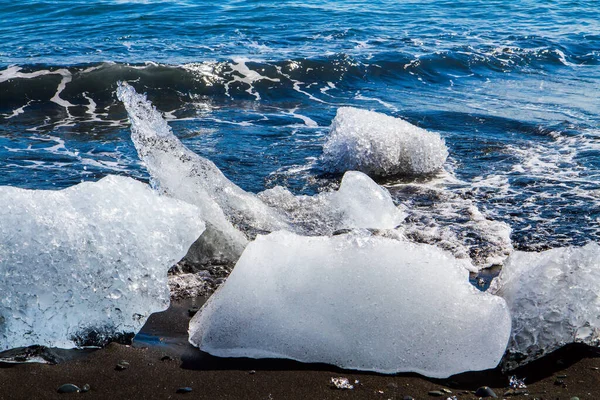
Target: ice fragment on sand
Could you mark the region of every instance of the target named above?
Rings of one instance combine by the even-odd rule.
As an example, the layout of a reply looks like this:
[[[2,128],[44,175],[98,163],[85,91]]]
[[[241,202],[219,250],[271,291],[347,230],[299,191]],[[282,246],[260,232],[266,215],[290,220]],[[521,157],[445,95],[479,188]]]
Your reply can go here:
[[[0,186],[0,351],[33,345],[70,348],[90,340],[99,343],[119,334],[137,332],[151,313],[166,309],[169,303],[169,293],[167,285],[167,270],[184,256],[191,243],[202,233],[204,227],[196,207],[170,198],[159,196],[146,185],[130,178],[110,176],[95,183],[83,183],[61,191],[28,190]]]
[[[492,282],[491,291],[505,299],[511,311],[512,321],[512,331],[504,367],[511,369],[531,361],[551,352],[568,343],[577,342],[596,346],[600,345],[600,245],[591,243],[583,247],[557,248],[542,252],[514,252],[507,260],[498,278]]]
[[[287,232],[278,232],[265,236],[260,236],[246,248],[229,278],[190,322],[190,342],[213,355],[225,357],[288,358],[306,362],[324,362],[346,368],[391,373],[411,371],[440,378],[468,370],[481,370],[495,367],[503,355],[510,333],[510,317],[505,303],[501,298],[479,291],[468,283],[467,261],[457,259],[434,246],[404,242],[373,236],[343,235],[331,237],[303,237]]]
[[[332,386],[337,389],[344,390],[350,390],[354,389],[354,387],[347,378],[343,377],[332,377],[330,380]]]
[[[379,113],[350,107],[340,107],[332,123],[329,136],[325,144],[322,160],[326,168],[333,172],[343,172],[349,170],[356,170],[364,172],[371,176],[386,176],[400,174],[415,175],[431,173],[441,169],[448,155],[448,151],[443,141],[438,134],[422,129],[403,120]]]

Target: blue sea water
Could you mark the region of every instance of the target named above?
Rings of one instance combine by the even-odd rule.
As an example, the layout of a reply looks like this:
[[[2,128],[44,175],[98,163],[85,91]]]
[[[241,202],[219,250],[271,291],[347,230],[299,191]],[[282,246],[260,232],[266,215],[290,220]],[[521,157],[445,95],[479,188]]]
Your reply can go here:
[[[193,150],[215,162],[228,178],[253,193],[280,184],[297,193],[311,194],[338,183],[340,177],[324,174],[317,163],[330,123],[341,105],[381,111],[442,135],[451,153],[444,172],[428,178],[395,177],[380,182],[425,225],[456,226],[452,231],[464,242],[477,242],[481,237],[460,231],[475,220],[465,213],[465,202],[479,210],[487,220],[507,223],[515,248],[541,249],[600,240],[600,11],[595,1],[474,1],[234,1],[208,2],[186,1],[0,1],[0,184],[37,189],[59,189],[114,173],[148,180],[131,141],[126,111],[115,95],[118,80],[130,82],[164,113],[175,133]]]

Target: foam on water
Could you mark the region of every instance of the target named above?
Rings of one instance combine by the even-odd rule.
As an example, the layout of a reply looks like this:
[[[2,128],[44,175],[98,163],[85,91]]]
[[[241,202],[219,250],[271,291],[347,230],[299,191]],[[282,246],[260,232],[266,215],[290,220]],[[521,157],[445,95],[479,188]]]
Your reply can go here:
[[[382,373],[415,372],[432,377],[441,378],[465,371],[495,368],[503,355],[510,332],[510,317],[505,303],[501,298],[479,291],[468,283],[467,261],[456,259],[437,247],[363,235],[343,235],[332,237],[304,237],[285,232],[277,232],[257,239],[249,244],[227,281],[208,301],[190,323],[190,342],[205,351],[221,357],[288,358],[305,362],[324,362],[344,368],[374,371]]]
[[[110,176],[95,183],[83,183],[61,191],[27,190],[11,187],[0,187],[0,286],[0,350],[36,345],[65,348],[90,344],[101,345],[116,337],[137,332],[152,313],[166,309],[169,303],[166,271],[184,256],[191,243],[204,231],[204,223],[199,219],[196,207],[177,200],[159,196],[146,185],[130,178]]]
[[[335,172],[343,172],[349,170],[358,170],[373,176],[386,176],[403,174],[408,175],[418,175],[432,173],[441,169],[448,155],[448,150],[439,135],[415,126],[405,121],[382,114],[370,111],[347,107],[340,107],[331,126],[331,130],[323,149],[323,163],[328,170]]]

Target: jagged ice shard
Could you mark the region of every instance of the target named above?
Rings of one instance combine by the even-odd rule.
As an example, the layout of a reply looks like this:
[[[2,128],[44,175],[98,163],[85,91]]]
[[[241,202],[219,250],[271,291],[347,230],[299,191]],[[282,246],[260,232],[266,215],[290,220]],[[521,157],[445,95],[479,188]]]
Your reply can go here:
[[[282,231],[259,237],[248,245],[227,281],[210,299],[189,324],[190,342],[211,354],[224,357],[286,358],[307,362],[324,362],[344,368],[374,371],[384,373],[415,372],[438,379],[469,370],[482,370],[495,367],[504,353],[510,332],[510,318],[506,304],[502,298],[478,291],[468,282],[467,261],[456,259],[451,255],[433,246],[362,235],[342,235],[331,237],[304,237]]]
[[[511,312],[513,326],[504,366],[510,369],[534,360],[559,348],[568,343],[583,343],[594,346],[600,345],[600,246],[594,242],[582,247],[557,248],[538,253],[532,252],[514,252],[507,260],[498,278],[492,282],[491,291],[505,299]]]
[[[332,123],[330,132],[324,147],[322,159],[325,168],[331,171],[340,173],[350,170],[356,170],[361,171],[371,176],[410,175],[418,175],[432,173],[441,169],[448,155],[447,148],[439,135],[413,125],[401,119],[376,112],[349,107],[340,107]]]
[[[167,270],[183,257],[191,244],[205,230],[197,208],[183,202],[158,195],[146,185],[130,178],[110,176],[93,183],[83,183],[60,191],[30,190],[0,186],[0,351],[33,345],[66,348],[90,344],[102,344],[120,334],[137,333],[151,313],[167,309],[169,302]]]

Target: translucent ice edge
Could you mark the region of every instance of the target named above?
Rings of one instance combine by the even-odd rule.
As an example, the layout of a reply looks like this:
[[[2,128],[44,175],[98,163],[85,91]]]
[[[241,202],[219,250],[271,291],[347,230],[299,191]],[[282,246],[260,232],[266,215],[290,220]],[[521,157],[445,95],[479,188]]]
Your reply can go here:
[[[220,357],[287,358],[305,362],[323,362],[350,369],[374,371],[382,373],[415,372],[431,377],[442,378],[465,371],[495,368],[504,353],[509,337],[511,324],[507,306],[502,298],[481,292],[468,283],[467,261],[457,259],[436,247],[362,235],[343,235],[331,237],[305,237],[282,231],[259,237],[248,245],[228,279],[189,323],[190,342],[204,351]]]
[[[0,350],[36,345],[63,348],[92,344],[104,344],[112,338],[138,331],[151,313],[167,309],[169,302],[167,270],[183,257],[191,244],[205,230],[196,207],[183,202],[158,195],[146,185],[130,178],[110,176],[93,183],[83,183],[61,191],[27,190],[11,187],[0,187],[0,291]]]
[[[348,170],[356,170],[361,171],[371,176],[386,176],[402,174],[407,175],[417,175],[428,174],[441,169],[448,155],[448,151],[443,141],[438,134],[424,130],[401,119],[392,117],[381,113],[349,107],[340,107],[332,123],[330,132],[324,147],[322,159],[325,168],[333,172],[344,172]]]

